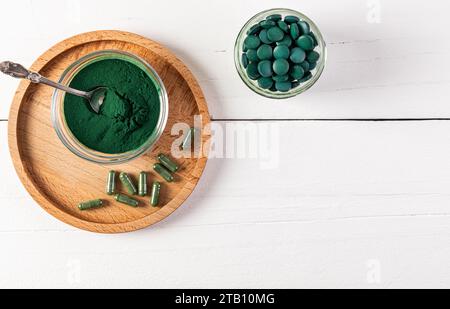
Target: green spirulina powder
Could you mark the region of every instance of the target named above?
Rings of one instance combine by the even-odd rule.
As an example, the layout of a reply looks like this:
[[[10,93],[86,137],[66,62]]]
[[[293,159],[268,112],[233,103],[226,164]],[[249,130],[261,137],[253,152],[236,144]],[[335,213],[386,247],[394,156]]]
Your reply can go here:
[[[70,84],[72,88],[88,91],[92,90],[99,86],[103,86],[108,88],[105,100],[100,109],[99,114],[95,113],[85,99],[66,93],[64,104],[64,112],[67,124],[72,133],[82,144],[96,151],[111,154],[123,153],[138,148],[145,143],[157,125],[160,113],[160,102],[157,88],[148,75],[136,65],[124,60],[109,59],[99,61],[89,65],[81,70],[74,78]]]

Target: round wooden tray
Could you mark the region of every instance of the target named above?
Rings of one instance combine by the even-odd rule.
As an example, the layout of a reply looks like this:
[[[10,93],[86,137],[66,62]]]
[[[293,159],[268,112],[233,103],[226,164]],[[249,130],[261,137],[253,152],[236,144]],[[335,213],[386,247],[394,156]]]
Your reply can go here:
[[[193,191],[206,165],[207,154],[203,151],[198,158],[176,160],[181,166],[181,170],[176,174],[174,183],[166,183],[151,169],[159,152],[170,154],[171,145],[177,137],[171,136],[171,129],[174,124],[182,122],[194,127],[194,115],[202,115],[202,129],[211,122],[203,92],[189,69],[167,49],[155,42],[135,34],[118,31],[97,31],[78,35],[59,43],[47,51],[32,65],[31,70],[36,71],[53,80],[58,80],[66,68],[72,63],[83,56],[94,51],[110,49],[127,51],[143,58],[158,72],[166,87],[169,98],[169,114],[167,126],[161,138],[151,152],[126,164],[114,166],[114,170],[127,172],[136,177],[140,171],[149,171],[149,186],[155,178],[162,182],[160,203],[161,207],[155,208],[150,206],[148,196],[143,198],[137,197],[143,206],[136,209],[116,202],[104,193],[107,174],[112,166],[102,166],[80,159],[69,151],[59,140],[51,123],[50,107],[53,88],[22,81],[15,95],[10,112],[8,132],[9,146],[15,168],[24,186],[41,207],[58,219],[79,228],[90,231],[104,233],[116,233],[134,231],[151,225],[167,217],[181,205]],[[100,209],[82,212],[77,209],[78,202],[99,198],[105,199],[106,206]],[[201,144],[205,150],[209,136],[202,130]]]

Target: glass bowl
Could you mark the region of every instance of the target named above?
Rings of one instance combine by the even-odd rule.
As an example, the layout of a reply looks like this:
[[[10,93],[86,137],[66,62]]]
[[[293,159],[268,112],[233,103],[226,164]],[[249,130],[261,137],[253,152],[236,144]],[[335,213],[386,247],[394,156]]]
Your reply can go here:
[[[325,67],[327,56],[326,44],[320,30],[314,22],[302,13],[290,9],[280,8],[276,8],[261,12],[250,19],[242,28],[237,38],[234,51],[235,65],[238,72],[241,78],[248,87],[255,92],[267,98],[282,99],[293,97],[304,92],[313,86],[320,77]],[[311,30],[314,34],[319,45],[314,50],[320,53],[320,58],[315,69],[311,71],[312,75],[312,78],[287,92],[273,92],[267,89],[260,88],[256,80],[252,80],[248,77],[242,61],[242,57],[244,43],[248,30],[254,25],[264,20],[269,16],[275,14],[281,14],[282,16],[291,15],[295,16],[309,24]]]
[[[65,70],[58,83],[68,86],[76,75],[84,68],[91,64],[102,60],[111,59],[117,59],[127,61],[137,66],[144,71],[153,82],[158,92],[160,104],[160,113],[158,121],[154,130],[145,143],[136,149],[124,153],[112,154],[103,153],[89,148],[82,144],[73,134],[69,128],[66,121],[64,111],[64,106],[65,92],[59,90],[55,90],[52,98],[51,115],[53,126],[61,142],[74,154],[83,159],[100,164],[118,164],[128,162],[142,155],[151,149],[160,138],[166,126],[168,115],[168,95],[161,79],[156,72],[146,61],[135,55],[126,52],[114,50],[102,50],[86,55],[72,64]]]

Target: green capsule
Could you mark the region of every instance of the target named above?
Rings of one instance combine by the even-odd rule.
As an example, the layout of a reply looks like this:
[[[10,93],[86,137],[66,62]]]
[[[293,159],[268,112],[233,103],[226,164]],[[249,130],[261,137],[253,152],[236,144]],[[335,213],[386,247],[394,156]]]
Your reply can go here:
[[[161,185],[159,182],[154,182],[152,188],[151,205],[154,207],[158,206],[159,202],[159,198]]]
[[[190,129],[186,135],[181,145],[180,144],[180,149],[183,150],[191,149],[192,147],[192,142],[194,141],[196,133],[196,129],[194,128],[190,128]]]
[[[79,210],[83,211],[86,210],[98,208],[103,206],[103,201],[100,199],[96,199],[98,200],[93,200],[85,202],[80,203],[78,206]]]
[[[119,178],[121,182],[126,189],[128,193],[132,195],[136,195],[137,191],[136,187],[132,181],[132,180],[128,174],[124,172],[121,172],[119,176]]]
[[[176,163],[167,156],[166,155],[161,153],[161,154],[158,155],[158,161],[167,169],[171,172],[174,173],[178,171],[179,167]]]
[[[187,150],[185,149],[191,148],[193,136],[192,133],[192,129],[194,128],[190,128],[185,137],[181,145],[180,144],[180,149],[183,150]]]
[[[139,176],[138,193],[141,196],[143,196],[147,195],[147,173],[145,172],[141,172]]]
[[[162,177],[168,182],[173,182],[174,179],[173,176],[162,164],[157,163],[153,165],[153,169]]]
[[[106,194],[111,195],[113,195],[115,192],[115,180],[116,172],[112,170],[108,173],[106,188]]]
[[[132,207],[138,207],[139,203],[138,201],[130,197],[123,194],[116,194],[115,197],[116,201],[117,201],[120,203],[125,204]]]

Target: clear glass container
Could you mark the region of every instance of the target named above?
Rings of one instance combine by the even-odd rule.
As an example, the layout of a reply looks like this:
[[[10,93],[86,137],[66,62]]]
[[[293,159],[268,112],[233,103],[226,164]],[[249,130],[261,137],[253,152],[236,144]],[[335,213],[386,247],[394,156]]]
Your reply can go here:
[[[65,70],[58,83],[68,86],[76,75],[84,68],[91,64],[102,60],[113,59],[117,59],[127,61],[137,66],[144,71],[153,82],[158,92],[160,104],[160,113],[158,121],[154,130],[145,143],[136,149],[124,153],[112,154],[103,153],[89,148],[82,144],[73,134],[69,128],[66,121],[64,111],[65,92],[59,90],[55,90],[52,98],[51,115],[53,126],[61,142],[73,153],[79,157],[92,162],[100,164],[118,164],[130,161],[142,155],[151,149],[160,138],[166,126],[168,115],[168,95],[161,79],[156,72],[146,61],[135,55],[126,52],[114,50],[102,50],[87,55],[76,61]]]
[[[234,51],[235,65],[238,72],[241,78],[248,87],[255,92],[267,98],[282,99],[293,97],[304,92],[313,86],[320,77],[325,67],[327,56],[326,44],[320,30],[314,22],[302,13],[290,9],[280,8],[276,8],[261,12],[250,19],[242,28],[237,38]],[[310,25],[311,30],[314,34],[319,45],[314,50],[320,54],[320,59],[318,60],[316,68],[312,71],[312,78],[287,92],[273,92],[267,89],[260,88],[257,81],[253,80],[248,77],[245,69],[242,63],[242,56],[245,38],[246,38],[248,30],[254,25],[264,20],[269,16],[275,14],[279,14],[283,16],[289,15],[296,16]]]

